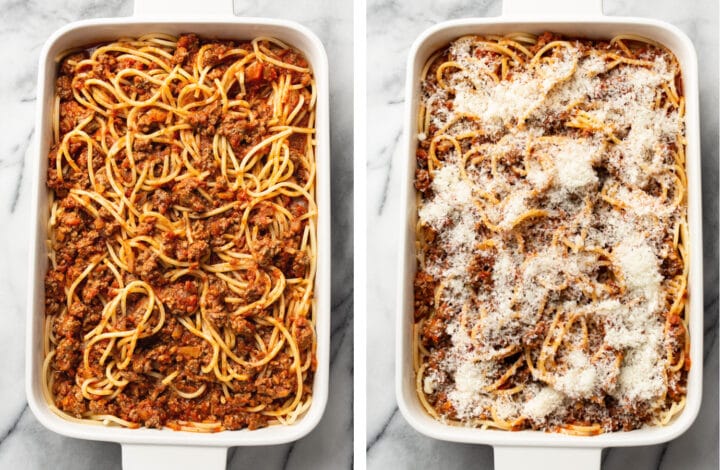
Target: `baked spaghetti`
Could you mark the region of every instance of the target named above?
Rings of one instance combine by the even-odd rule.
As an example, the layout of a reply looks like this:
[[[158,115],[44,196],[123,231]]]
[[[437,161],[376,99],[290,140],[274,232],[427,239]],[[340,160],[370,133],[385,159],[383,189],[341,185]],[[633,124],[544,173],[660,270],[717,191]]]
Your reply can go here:
[[[674,54],[655,42],[626,34],[607,41],[574,39],[548,33],[539,35],[462,36],[430,57],[422,73],[415,186],[418,192],[417,271],[414,283],[415,308],[414,355],[418,397],[430,415],[452,424],[509,430],[531,429],[585,435],[666,424],[684,407],[690,361],[686,303],[688,274],[684,118],[684,102],[680,69]]]
[[[157,427],[206,432],[292,423],[310,407],[316,362],[313,293],[316,264],[315,141],[315,88],[311,67],[300,52],[274,38],[261,37],[242,42],[201,39],[191,33],[179,36],[154,34],[102,44],[66,54],[59,66],[53,120],[54,142],[49,153],[47,185],[51,192],[48,248],[50,263],[45,279],[46,315],[43,378],[46,397],[52,409],[67,419],[132,427]]]

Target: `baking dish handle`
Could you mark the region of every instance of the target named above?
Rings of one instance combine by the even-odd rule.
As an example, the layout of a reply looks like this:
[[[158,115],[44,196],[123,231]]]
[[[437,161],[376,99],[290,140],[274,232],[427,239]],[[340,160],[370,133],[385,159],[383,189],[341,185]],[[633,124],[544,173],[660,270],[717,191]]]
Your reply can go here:
[[[559,448],[537,447],[507,446],[494,446],[494,470],[517,470],[522,469],[545,470],[601,470],[601,448]]]
[[[217,16],[232,17],[234,14],[234,4],[233,0],[134,0],[134,16],[139,17],[197,16],[207,17],[208,16]]]
[[[122,444],[122,470],[144,470],[150,468],[154,470],[222,470],[226,469],[227,447],[202,447],[189,445],[185,446],[130,444]]]
[[[603,16],[603,0],[545,0],[541,1],[535,0],[503,0],[502,5],[502,17],[569,16]]]

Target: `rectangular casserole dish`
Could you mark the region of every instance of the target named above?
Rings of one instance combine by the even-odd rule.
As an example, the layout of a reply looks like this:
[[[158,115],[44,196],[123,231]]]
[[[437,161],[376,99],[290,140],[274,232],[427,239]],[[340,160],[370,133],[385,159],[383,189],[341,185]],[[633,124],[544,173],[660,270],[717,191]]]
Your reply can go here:
[[[447,21],[429,28],[413,44],[408,59],[406,83],[404,131],[405,161],[401,162],[402,170],[400,233],[396,336],[396,393],[399,407],[406,420],[418,431],[433,438],[464,443],[487,444],[494,446],[495,470],[523,468],[546,469],[600,469],[601,448],[617,446],[635,446],[656,444],[672,440],[688,429],[697,415],[700,406],[702,382],[703,292],[700,150],[697,58],[695,49],[688,37],[676,27],[656,20],[606,17],[602,13],[602,0],[583,1],[559,0],[540,2],[529,0],[503,0],[503,14],[497,18],[476,18]],[[689,306],[690,354],[692,365],[688,377],[686,408],[666,426],[582,437],[533,431],[512,432],[451,426],[441,423],[427,414],[416,396],[412,352],[413,282],[416,269],[415,244],[415,227],[417,216],[414,187],[416,136],[421,70],[431,54],[458,37],[470,34],[500,34],[514,32],[541,33],[545,31],[557,32],[568,36],[595,39],[608,39],[617,34],[625,33],[643,36],[663,44],[675,54],[681,66],[686,103],[687,174],[688,178],[688,222],[690,238]]]
[[[122,444],[123,468],[225,468],[227,448],[231,446],[273,445],[294,441],[308,434],[320,421],[327,401],[328,389],[330,337],[330,207],[329,91],[327,57],[322,43],[310,30],[294,22],[271,19],[234,17],[232,0],[175,1],[171,0],[136,0],[132,17],[81,21],[70,24],[55,32],[45,43],[39,58],[35,147],[30,165],[32,178],[31,230],[29,256],[30,274],[27,310],[26,367],[26,392],[29,405],[37,419],[47,428],[60,434],[76,438],[117,442]],[[202,36],[226,39],[249,39],[259,36],[273,36],[299,49],[311,64],[316,82],[318,97],[316,105],[316,148],[317,168],[316,195],[319,214],[317,230],[318,252],[315,294],[317,317],[317,371],[314,379],[312,404],[308,411],[294,425],[269,427],[252,431],[244,430],[207,434],[159,429],[132,429],[81,424],[64,420],[49,409],[42,394],[41,375],[43,357],[44,279],[48,261],[46,248],[48,209],[48,191],[45,185],[48,152],[52,137],[51,116],[59,54],[66,50],[122,37],[142,35],[151,32],[175,33],[192,32]]]

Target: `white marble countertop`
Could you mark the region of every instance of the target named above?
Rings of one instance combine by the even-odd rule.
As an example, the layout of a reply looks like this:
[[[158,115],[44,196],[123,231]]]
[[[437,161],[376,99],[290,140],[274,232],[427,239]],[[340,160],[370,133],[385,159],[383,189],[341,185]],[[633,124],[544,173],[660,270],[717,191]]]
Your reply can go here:
[[[367,366],[368,370],[367,469],[445,469],[492,469],[492,449],[488,446],[455,444],[427,438],[411,428],[398,411],[394,393],[394,331],[395,307],[395,285],[397,246],[396,221],[400,213],[398,184],[400,179],[397,162],[403,158],[400,142],[403,121],[405,64],[410,45],[422,31],[440,21],[455,18],[500,15],[500,0],[368,0],[368,140],[368,171],[367,207],[368,235],[368,329]],[[693,39],[699,55],[701,105],[705,272],[705,365],[702,409],[696,422],[686,434],[664,445],[606,450],[603,455],[603,470],[694,469],[718,469],[718,184],[718,6],[715,0],[647,0],[639,1],[605,0],[605,13],[614,16],[638,16],[661,19],[679,27]]]
[[[0,329],[0,350],[4,372],[0,377],[0,469],[119,469],[121,465],[120,445],[66,438],[44,429],[35,419],[27,406],[24,389],[24,338],[26,283],[27,237],[30,225],[25,215],[29,207],[29,183],[24,174],[26,154],[33,134],[37,61],[42,44],[53,31],[74,20],[98,17],[129,16],[132,12],[132,0],[72,0],[61,2],[25,1],[0,2],[0,60],[3,70],[0,80],[0,101],[4,104],[0,116],[0,218],[4,221],[0,234],[0,301],[4,327]],[[284,0],[269,2],[237,0],[234,13],[243,16],[266,16],[295,20],[312,29],[323,41],[329,57],[331,78],[331,91],[333,255],[331,392],[327,409],[319,426],[307,437],[293,444],[272,447],[234,448],[228,452],[228,468],[297,469],[349,469],[352,463],[352,153],[352,88],[348,85],[352,79],[352,5],[350,1],[323,0],[314,2],[311,9],[303,2]]]

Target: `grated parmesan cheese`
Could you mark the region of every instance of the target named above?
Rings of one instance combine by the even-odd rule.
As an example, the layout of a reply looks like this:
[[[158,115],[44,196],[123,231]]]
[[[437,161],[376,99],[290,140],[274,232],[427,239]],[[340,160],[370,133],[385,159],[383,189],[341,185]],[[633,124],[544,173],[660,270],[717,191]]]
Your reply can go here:
[[[598,179],[593,169],[593,165],[597,160],[598,153],[600,149],[600,144],[588,142],[586,138],[582,140],[576,139],[566,139],[555,155],[555,162],[559,183],[565,188],[572,190],[591,184],[597,183]]]
[[[510,79],[494,84],[486,73],[478,73],[489,69],[480,61],[460,58],[460,62],[463,66],[462,72],[454,76],[456,95],[453,101],[453,108],[456,113],[477,116],[490,133],[501,133],[512,120],[518,120],[529,114],[543,101],[545,96],[552,88],[565,79],[572,70],[573,64],[578,55],[578,51],[574,49],[567,52],[563,60],[555,64],[545,64],[535,71],[516,74]]]
[[[664,375],[666,363],[659,355],[657,343],[653,341],[645,341],[638,348],[632,349],[624,360],[620,371],[619,386],[621,402],[626,403],[631,403],[637,400],[651,400],[660,396],[665,388]]]
[[[563,395],[551,387],[545,387],[526,403],[523,408],[523,414],[535,421],[540,421],[544,419],[562,405],[564,399]]]
[[[510,194],[510,195],[505,202],[505,206],[503,212],[503,219],[500,225],[504,228],[507,229],[511,228],[513,223],[525,212],[528,210],[528,206],[526,202],[527,194],[523,192],[515,192]]]
[[[581,350],[573,350],[569,355],[567,362],[567,371],[556,380],[555,388],[571,398],[588,398],[592,396],[596,390],[598,385],[598,372],[590,362],[589,357]]]
[[[640,234],[635,234],[632,236],[622,241],[613,251],[613,255],[622,268],[623,273],[627,287],[633,290],[640,290],[647,291],[648,296],[657,296],[659,290],[662,277],[658,269],[658,261],[653,251],[644,240]]]
[[[424,377],[423,382],[423,391],[427,394],[433,394],[436,389],[438,385],[438,381],[435,374],[429,374]]]
[[[444,286],[439,301],[449,318],[445,330],[450,340],[436,369],[426,373],[422,386],[426,395],[444,391],[459,420],[487,419],[489,409],[502,420],[513,420],[523,415],[538,424],[565,415],[565,405],[608,395],[629,406],[659,398],[667,391],[662,288],[661,262],[667,232],[685,212],[666,203],[657,187],[672,188],[677,180],[667,175],[678,134],[684,131],[682,118],[675,109],[656,106],[664,85],[675,79],[675,69],[663,54],[655,59],[652,67],[612,64],[597,51],[581,52],[573,45],[550,60],[541,60],[533,66],[515,67],[505,80],[496,81],[491,75],[500,73],[498,62],[492,54],[477,54],[472,36],[452,42],[447,52],[454,63],[443,76],[448,89],[436,85],[425,86],[423,100],[431,127],[416,137],[425,150],[437,129],[457,138],[464,154],[472,148],[477,159],[465,160],[453,150],[446,151],[432,175],[429,196],[423,198],[417,212],[421,225],[433,228],[442,255],[423,260],[425,271]],[[484,391],[508,369],[497,357],[507,345],[522,345],[541,319],[546,321],[544,335],[557,308],[566,313],[561,322],[576,313],[603,326],[593,332],[602,349],[590,350],[578,324],[568,331],[545,378],[536,373],[517,395],[497,395]],[[480,254],[479,244],[490,239],[494,244],[484,253],[492,270],[488,286],[470,289],[472,261]],[[627,290],[615,295],[597,285],[583,291],[583,280],[624,283]],[[515,235],[517,219],[533,208],[544,209],[548,217],[524,220],[518,227],[524,246],[520,251]],[[622,279],[612,279],[616,271],[606,268],[608,251]],[[491,234],[483,222],[484,217],[500,230]],[[611,281],[598,279],[605,268]],[[573,130],[578,121],[590,129]],[[468,132],[475,132],[482,138],[468,139]]]

